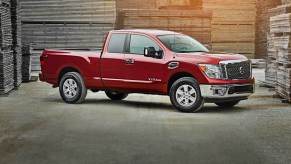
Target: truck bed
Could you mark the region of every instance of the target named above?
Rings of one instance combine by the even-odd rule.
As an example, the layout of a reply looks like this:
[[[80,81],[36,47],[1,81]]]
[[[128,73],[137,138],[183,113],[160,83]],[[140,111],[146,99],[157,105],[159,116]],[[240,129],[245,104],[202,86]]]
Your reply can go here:
[[[59,77],[61,74],[62,76],[62,71],[65,70],[72,69],[72,71],[76,71],[80,73],[84,78],[86,85],[86,86],[90,87],[93,83],[97,83],[94,81],[94,77],[100,75],[100,62],[101,50],[60,50],[47,49],[45,50],[44,50],[41,56],[41,68],[42,74],[46,75],[43,80],[47,81],[53,85],[58,87]],[[97,82],[98,85],[100,83],[98,82]],[[100,84],[101,86],[101,81]]]

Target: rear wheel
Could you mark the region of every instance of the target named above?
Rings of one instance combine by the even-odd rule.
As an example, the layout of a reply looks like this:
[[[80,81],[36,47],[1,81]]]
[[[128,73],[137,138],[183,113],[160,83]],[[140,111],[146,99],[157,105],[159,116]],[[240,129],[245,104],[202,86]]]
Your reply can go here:
[[[107,90],[109,91],[105,91],[106,95],[112,100],[121,100],[125,99],[128,95],[129,94],[115,91],[111,91]]]
[[[85,86],[83,79],[79,73],[75,72],[69,72],[65,74],[61,79],[59,87],[59,91],[62,98],[66,103],[74,104],[76,103],[80,103],[84,102],[85,99],[87,94],[87,89]]]
[[[237,101],[230,101],[224,102],[220,102],[214,103],[220,107],[229,108],[230,108],[238,104],[239,104],[240,100],[235,100]]]
[[[201,95],[200,88],[197,82],[194,78],[189,77],[186,77],[179,79],[175,82],[173,84],[170,90],[170,98],[173,105],[176,109],[182,112],[190,113],[193,112],[197,112],[201,110],[204,104],[204,101]]]

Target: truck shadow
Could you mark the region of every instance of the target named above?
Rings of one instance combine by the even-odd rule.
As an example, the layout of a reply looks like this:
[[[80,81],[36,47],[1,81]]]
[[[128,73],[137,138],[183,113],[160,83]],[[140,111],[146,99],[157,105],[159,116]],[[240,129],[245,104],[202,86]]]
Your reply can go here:
[[[163,110],[171,112],[176,112],[181,113],[175,109],[170,102],[168,103],[150,102],[146,102],[130,100],[114,101],[107,99],[86,99],[85,103],[79,104],[74,104],[77,105],[102,105],[106,107],[125,107],[139,109],[144,110],[142,109],[149,110]],[[206,103],[202,110],[197,113],[231,113],[242,112],[248,110],[246,107],[242,107],[238,106],[230,108],[219,108],[221,107],[211,105]],[[66,102],[64,102],[59,98],[47,98],[43,101],[54,103],[60,103],[62,104]]]
[[[99,104],[97,105],[103,104],[109,106],[116,106],[131,107],[143,109],[162,110],[164,110],[181,113],[175,109],[172,105],[171,103],[166,103],[150,102],[146,102],[127,100],[119,101],[115,101],[104,99],[97,100],[95,99],[89,99],[85,101],[84,104]],[[201,111],[197,113],[226,113],[241,112],[245,110],[245,108],[239,107],[226,108],[222,108],[214,106],[207,106],[210,104],[205,104],[205,105]]]

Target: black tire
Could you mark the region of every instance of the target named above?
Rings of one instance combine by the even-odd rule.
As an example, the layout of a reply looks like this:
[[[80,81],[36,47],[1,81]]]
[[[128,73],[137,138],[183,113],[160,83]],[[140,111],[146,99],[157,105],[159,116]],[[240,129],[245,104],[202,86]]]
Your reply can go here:
[[[238,104],[239,104],[240,100],[236,100],[234,101],[220,102],[215,103],[217,106],[225,108],[229,108],[233,107]]]
[[[197,112],[201,110],[204,104],[204,100],[202,96],[201,95],[200,88],[198,83],[194,78],[188,77],[183,77],[185,78],[181,78],[174,82],[172,86],[171,85],[170,94],[169,92],[170,99],[174,107],[178,110],[185,113],[190,113]],[[180,104],[178,98],[179,93],[178,89],[179,89],[185,85],[191,88],[191,90],[195,89],[195,97],[193,92],[190,96],[197,98],[195,100],[188,104],[190,106],[181,105],[181,101]],[[189,101],[189,94],[188,96],[188,100],[186,97],[185,101]],[[187,93],[188,94],[190,93],[191,92]]]
[[[106,92],[105,90],[105,94],[112,100],[117,101],[117,100],[121,100],[125,99],[128,95],[127,93],[122,93],[120,92],[107,90]]]
[[[95,93],[99,92],[99,90],[97,89],[91,89],[92,92]]]
[[[83,103],[87,95],[87,89],[84,83],[84,81],[80,74],[76,72],[69,72],[65,74],[64,74],[60,81],[59,87],[59,91],[62,98],[66,103],[73,104],[78,104]],[[64,89],[68,89],[69,88],[63,85],[67,85],[67,81],[71,81],[72,83],[76,84],[75,87],[70,88],[69,90],[75,90],[75,92],[74,96],[68,96],[68,92],[71,92],[67,90],[68,91],[66,94]],[[65,83],[66,81],[66,84]]]

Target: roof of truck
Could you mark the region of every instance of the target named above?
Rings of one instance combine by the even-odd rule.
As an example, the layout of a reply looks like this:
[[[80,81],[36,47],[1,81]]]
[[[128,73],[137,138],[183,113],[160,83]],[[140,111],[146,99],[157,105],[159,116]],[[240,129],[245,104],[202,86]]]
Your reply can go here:
[[[134,32],[147,34],[156,35],[154,36],[160,35],[175,34],[180,34],[172,31],[161,30],[149,29],[125,29],[123,30],[115,30],[112,32]]]

